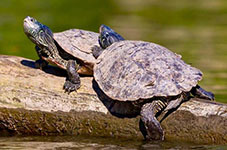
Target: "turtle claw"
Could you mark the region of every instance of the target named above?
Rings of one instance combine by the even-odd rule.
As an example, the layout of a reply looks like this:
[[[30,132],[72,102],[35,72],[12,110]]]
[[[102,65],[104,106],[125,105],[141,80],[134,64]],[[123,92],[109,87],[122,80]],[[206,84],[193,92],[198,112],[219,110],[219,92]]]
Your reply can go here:
[[[80,86],[80,84],[75,84],[69,81],[66,81],[63,87],[63,89],[66,91],[64,92],[69,94],[74,91],[77,92],[77,88],[78,90]]]
[[[41,59],[39,59],[35,61],[35,68],[43,70],[48,64],[49,63]]]

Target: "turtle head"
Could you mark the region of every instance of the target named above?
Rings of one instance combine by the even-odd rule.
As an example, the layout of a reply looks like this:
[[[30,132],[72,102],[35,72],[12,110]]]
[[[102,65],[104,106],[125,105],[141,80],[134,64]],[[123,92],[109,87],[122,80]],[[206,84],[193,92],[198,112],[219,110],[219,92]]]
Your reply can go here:
[[[23,23],[24,31],[25,33],[30,40],[35,44],[40,47],[48,47],[50,43],[54,41],[53,38],[53,34],[51,30],[46,26],[42,24],[32,17],[28,16],[24,19],[24,25]]]
[[[105,25],[101,25],[99,29],[100,34],[99,38],[99,42],[100,46],[104,49],[111,45],[112,43],[124,40],[124,38],[109,27]]]

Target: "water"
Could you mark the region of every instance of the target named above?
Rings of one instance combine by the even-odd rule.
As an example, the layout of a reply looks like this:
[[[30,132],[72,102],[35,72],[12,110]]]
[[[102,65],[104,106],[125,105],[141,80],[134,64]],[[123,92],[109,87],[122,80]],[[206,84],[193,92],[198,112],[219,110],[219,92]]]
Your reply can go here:
[[[37,149],[41,150],[54,149],[60,150],[65,149],[92,150],[107,150],[111,149],[113,150],[117,149],[122,150],[128,149],[126,150],[136,150],[134,149],[148,150],[152,149],[159,150],[177,150],[181,149],[188,150],[186,149],[203,150],[223,150],[227,148],[227,146],[223,145],[197,145],[189,143],[184,143],[162,142],[152,142],[136,141],[124,139],[115,139],[91,137],[87,138],[88,137],[75,137],[69,136],[47,137],[36,137],[32,136],[34,137],[16,137],[0,138],[0,149],[16,149],[31,150]]]
[[[217,102],[218,101],[227,103],[227,7],[227,0],[198,0],[193,2],[185,0],[167,0],[163,1],[155,0],[111,0],[107,1],[99,0],[70,0],[64,1],[52,0],[48,1],[44,0],[0,0],[0,54],[15,55],[33,59],[38,58],[34,49],[34,44],[31,43],[24,34],[22,24],[24,18],[28,15],[33,16],[41,22],[47,25],[55,32],[59,32],[71,28],[78,28],[98,32],[98,27],[102,24],[107,24],[127,39],[151,41],[162,45],[177,53],[182,55],[184,61],[200,69],[204,73],[204,77],[200,84],[204,88],[215,93]],[[196,145],[184,143],[148,143],[141,141],[132,141],[101,138],[55,137],[2,137],[0,140],[0,148],[5,149],[64,149],[68,147],[72,149],[149,149],[182,149],[224,149],[227,147],[219,146]]]

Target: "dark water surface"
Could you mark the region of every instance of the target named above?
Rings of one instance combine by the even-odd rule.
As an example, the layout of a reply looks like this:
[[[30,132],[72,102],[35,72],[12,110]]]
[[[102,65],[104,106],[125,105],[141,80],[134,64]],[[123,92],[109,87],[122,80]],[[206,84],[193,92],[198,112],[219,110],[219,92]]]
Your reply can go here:
[[[124,150],[125,149],[132,150],[137,149],[144,150],[148,150],[152,149],[157,150],[177,150],[181,149],[188,150],[186,149],[203,150],[225,150],[227,147],[227,145],[197,145],[189,143],[185,143],[163,142],[154,142],[136,141],[124,139],[117,139],[90,137],[77,137],[69,136],[47,137],[36,137],[32,136],[34,137],[14,137],[0,138],[0,149],[15,149],[19,150],[20,149],[28,150],[35,149],[43,150],[52,149],[64,150],[68,149],[89,150],[99,150],[120,149]]]
[[[200,84],[206,89],[215,93],[217,102],[218,101],[227,103],[227,0],[199,0],[195,1],[181,0],[167,0],[163,1],[157,0],[79,0],[67,0],[63,1],[55,0],[0,0],[0,54],[15,55],[33,59],[38,58],[34,49],[34,44],[31,43],[24,34],[22,24],[24,18],[28,15],[35,17],[36,19],[50,27],[54,32],[58,32],[72,28],[78,28],[98,32],[98,27],[102,24],[106,24],[114,29],[127,39],[151,41],[160,44],[181,55],[184,61],[200,69],[204,73],[204,77]],[[105,149],[221,149],[227,149],[227,146],[207,146],[182,143],[170,143],[166,142],[156,143],[146,143],[142,141],[117,140],[104,138],[60,137],[2,137],[0,140],[0,149],[67,149]]]

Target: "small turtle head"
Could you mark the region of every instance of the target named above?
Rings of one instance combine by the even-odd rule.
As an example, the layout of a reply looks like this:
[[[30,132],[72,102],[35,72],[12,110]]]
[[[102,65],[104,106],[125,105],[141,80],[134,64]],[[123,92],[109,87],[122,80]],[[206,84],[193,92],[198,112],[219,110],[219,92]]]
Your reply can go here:
[[[32,17],[28,16],[24,19],[24,25],[23,23],[24,31],[25,33],[32,42],[39,46],[46,46],[48,45],[48,41],[46,40],[46,36],[51,37],[53,37],[53,34],[51,30],[46,26],[42,24]]]
[[[99,38],[99,42],[100,46],[104,49],[111,45],[112,43],[124,40],[124,38],[109,27],[105,25],[101,25],[99,29],[100,34]]]

